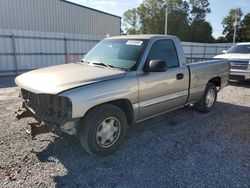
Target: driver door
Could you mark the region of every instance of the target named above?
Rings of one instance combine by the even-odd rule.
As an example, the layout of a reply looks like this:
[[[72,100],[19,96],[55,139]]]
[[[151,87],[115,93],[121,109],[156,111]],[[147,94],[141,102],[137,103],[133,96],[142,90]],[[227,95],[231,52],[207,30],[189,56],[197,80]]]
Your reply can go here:
[[[152,116],[168,111],[168,110],[182,106],[186,103],[188,95],[189,79],[189,73],[187,67],[180,67],[179,59],[177,53],[173,40],[169,39],[165,39],[161,40],[157,40],[152,46],[148,55],[146,62],[147,64],[151,60],[164,60],[167,64],[167,70],[164,72],[149,72],[143,73],[138,76],[139,82],[139,94],[140,120],[146,119]]]

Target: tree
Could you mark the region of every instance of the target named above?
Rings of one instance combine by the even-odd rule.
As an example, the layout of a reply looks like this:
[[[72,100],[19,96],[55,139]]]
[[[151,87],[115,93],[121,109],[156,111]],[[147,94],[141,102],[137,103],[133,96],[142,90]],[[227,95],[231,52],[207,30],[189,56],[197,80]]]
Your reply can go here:
[[[189,41],[196,42],[205,42],[209,43],[211,42],[215,42],[215,40],[212,36],[212,27],[209,22],[203,21],[193,21],[190,27],[190,36]]]
[[[170,34],[177,35],[179,38],[184,39],[186,38],[188,26],[188,11],[189,7],[187,2],[182,0],[169,0],[167,3],[166,0],[144,0],[142,4],[138,7],[138,13],[140,17],[141,21],[141,33],[149,34],[164,34],[165,32],[165,10],[167,7],[168,13],[168,34]]]
[[[205,21],[206,14],[210,12],[208,0],[144,0],[138,8],[129,10],[124,13],[123,21],[127,32],[127,34],[141,33],[146,34],[165,34],[165,13],[166,7],[168,12],[168,34],[174,35],[178,36],[181,40],[186,41],[209,42],[213,41],[212,32],[212,28],[210,24]]]
[[[224,28],[223,33],[225,36],[225,42],[231,42],[233,41],[234,29],[235,16],[238,15],[239,18],[241,18],[243,14],[240,8],[235,8],[237,9],[232,9],[230,10],[228,15],[224,18],[222,22],[223,28]],[[236,25],[236,30],[238,34],[239,32],[239,28],[241,27],[237,26]],[[236,41],[239,41],[239,35],[236,35]]]
[[[239,37],[241,42],[250,42],[250,13],[246,14],[243,20],[242,20],[240,29],[239,33]]]
[[[226,42],[224,37],[223,36],[219,36],[216,40],[215,42],[218,43],[225,43]]]
[[[191,12],[190,20],[194,22],[201,21],[205,21],[206,14],[210,13],[211,11],[211,9],[209,7],[210,4],[209,4],[208,0],[190,0],[189,3],[191,7],[191,9],[190,14]]]
[[[186,1],[176,0],[174,1],[170,1],[169,5],[168,6],[168,34],[174,35],[178,36],[181,40],[185,41],[189,40],[189,34],[190,36],[189,27],[189,22],[188,17],[189,13],[189,5]]]
[[[129,34],[135,34],[139,33],[139,27],[140,29],[139,23],[140,19],[136,8],[132,8],[134,9],[130,9],[126,11],[123,15],[123,21],[122,19],[124,26],[124,28],[128,35]]]
[[[140,17],[141,31],[141,33],[148,34],[154,34],[158,33],[159,34],[163,34],[164,32],[164,25],[165,15],[164,17],[165,11],[165,1],[163,0],[144,0],[137,10]]]
[[[209,7],[210,4],[209,4],[208,0],[190,0],[189,2],[191,9],[189,18],[190,22],[190,28],[189,30],[190,34],[189,41],[196,42],[214,42],[215,40],[212,36],[212,26],[206,21],[205,20],[206,14],[210,13],[211,11]]]

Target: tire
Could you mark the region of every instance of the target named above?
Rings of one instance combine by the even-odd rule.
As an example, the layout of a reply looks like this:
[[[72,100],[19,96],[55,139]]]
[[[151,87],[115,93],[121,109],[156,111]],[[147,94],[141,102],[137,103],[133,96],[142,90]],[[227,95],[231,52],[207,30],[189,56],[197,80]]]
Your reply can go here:
[[[82,147],[89,153],[96,156],[106,156],[111,154],[115,152],[119,147],[123,141],[126,136],[127,132],[127,119],[125,114],[119,107],[109,104],[105,104],[100,106],[96,107],[88,112],[81,122],[80,122],[78,130],[78,134]]]
[[[195,105],[196,110],[200,112],[206,113],[211,111],[214,107],[215,103],[217,99],[217,92],[216,85],[214,83],[208,82],[205,89],[204,93],[202,97]]]

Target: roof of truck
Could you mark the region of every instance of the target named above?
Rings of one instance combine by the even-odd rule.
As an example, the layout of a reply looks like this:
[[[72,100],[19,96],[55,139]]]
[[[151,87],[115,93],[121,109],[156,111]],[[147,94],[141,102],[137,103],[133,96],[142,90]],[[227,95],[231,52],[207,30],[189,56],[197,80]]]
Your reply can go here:
[[[235,45],[250,45],[250,42],[243,42],[242,43],[238,43]]]
[[[177,37],[172,35],[168,35],[152,34],[143,34],[141,35],[125,35],[110,37],[107,39],[149,39],[161,37],[175,38]]]

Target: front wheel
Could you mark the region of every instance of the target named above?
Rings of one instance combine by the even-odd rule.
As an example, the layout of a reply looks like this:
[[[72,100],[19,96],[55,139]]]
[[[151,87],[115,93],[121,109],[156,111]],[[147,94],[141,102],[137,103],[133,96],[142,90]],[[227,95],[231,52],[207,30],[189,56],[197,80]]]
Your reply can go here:
[[[195,106],[198,111],[206,113],[206,112],[210,112],[213,108],[217,99],[217,90],[215,84],[214,84],[210,82],[206,85],[206,87],[204,93],[202,97],[195,105]]]
[[[104,156],[114,153],[118,149],[125,137],[127,133],[127,120],[125,115],[123,111],[119,108],[113,105],[107,104],[96,107],[88,112],[85,117],[80,124],[78,135],[82,146],[85,150],[91,154],[95,155]]]

